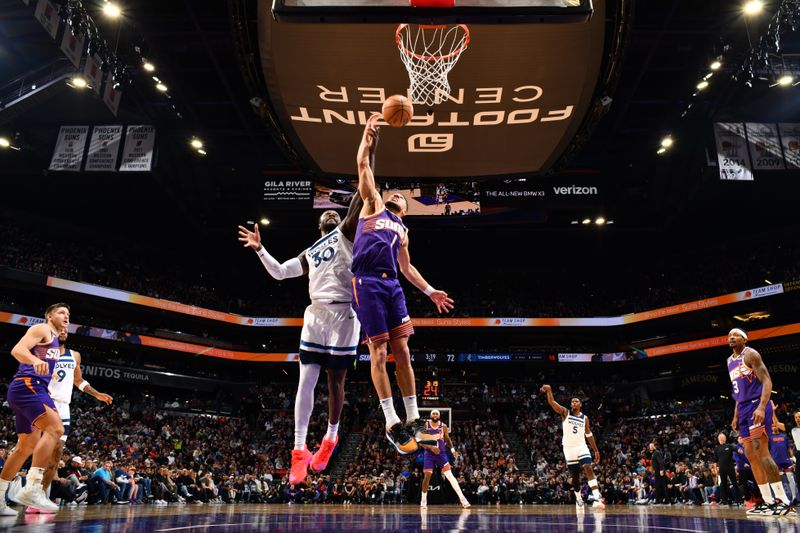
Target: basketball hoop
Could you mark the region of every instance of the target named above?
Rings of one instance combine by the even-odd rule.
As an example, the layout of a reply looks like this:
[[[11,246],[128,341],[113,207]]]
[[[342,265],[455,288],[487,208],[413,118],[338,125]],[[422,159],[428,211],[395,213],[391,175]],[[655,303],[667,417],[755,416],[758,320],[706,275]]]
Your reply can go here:
[[[450,92],[448,74],[470,43],[470,29],[464,24],[450,26],[438,25],[411,25],[403,23],[399,25],[396,32],[396,42],[401,54],[401,58],[407,70],[410,80],[411,98],[414,103],[432,105],[440,103]]]

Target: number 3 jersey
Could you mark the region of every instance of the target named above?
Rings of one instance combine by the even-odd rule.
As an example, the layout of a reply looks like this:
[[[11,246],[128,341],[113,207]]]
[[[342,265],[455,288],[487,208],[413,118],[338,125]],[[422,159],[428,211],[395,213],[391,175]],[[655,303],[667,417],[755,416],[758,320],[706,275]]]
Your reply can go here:
[[[76,366],[76,362],[74,357],[70,350],[66,349],[55,364],[54,370],[48,387],[48,391],[52,399],[57,402],[70,403],[74,381],[74,371]]]
[[[353,243],[342,234],[341,227],[338,227],[319,240],[306,250],[305,254],[309,267],[309,293],[311,301],[320,303],[343,302],[350,302],[352,298],[352,280],[353,276],[351,269],[353,254]]]
[[[745,347],[741,354],[737,357],[734,353],[728,358],[727,365],[732,386],[733,392],[732,396],[735,401],[739,403],[743,403],[755,399],[760,398],[763,390],[763,386],[754,371],[745,364],[744,359],[744,353],[751,348]]]

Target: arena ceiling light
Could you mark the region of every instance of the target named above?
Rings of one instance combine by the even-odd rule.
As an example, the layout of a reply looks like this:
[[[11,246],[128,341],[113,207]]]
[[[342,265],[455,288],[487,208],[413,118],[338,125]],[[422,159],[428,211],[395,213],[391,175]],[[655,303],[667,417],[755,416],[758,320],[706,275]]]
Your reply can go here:
[[[116,4],[112,2],[107,2],[103,5],[102,10],[105,15],[110,18],[119,18],[122,14],[121,8]]]
[[[162,83],[157,83],[156,86],[155,86],[158,91],[162,92],[166,92],[168,89],[166,85]]]
[[[698,90],[702,90],[706,89],[709,85],[709,82],[705,80],[704,80],[700,82],[699,82],[696,87]]]
[[[11,146],[11,144],[8,138],[4,137],[0,137],[0,148],[7,149]]]
[[[661,147],[657,150],[657,154],[659,155],[663,155],[667,150],[666,148],[662,147]]]
[[[587,225],[591,223],[591,219],[590,218],[586,218],[582,220],[582,224],[585,225]]]
[[[207,151],[201,148],[197,150],[198,154],[203,155],[201,156],[205,156],[207,155]]]
[[[786,74],[779,77],[776,82],[776,85],[783,87],[787,87],[792,85],[794,81],[794,76],[793,76],[789,74]]]
[[[83,89],[88,87],[88,83],[87,83],[86,79],[80,76],[75,76],[66,84],[73,88],[78,89]]]
[[[153,72],[155,71],[155,67],[152,63],[148,61],[144,61],[143,66],[144,70],[148,72]]]
[[[270,224],[270,220],[267,218],[266,217],[262,217],[260,220],[260,224],[265,226]]]
[[[198,150],[203,148],[203,143],[200,139],[196,138],[192,138],[190,141],[190,145],[194,148]]]
[[[717,60],[716,60],[711,63],[709,68],[713,71],[715,71],[720,69],[722,65],[721,61]]]
[[[755,15],[759,13],[763,10],[764,4],[761,0],[750,0],[745,3],[743,7],[743,11],[745,15]]]
[[[606,219],[603,217],[601,216],[596,218],[595,223],[596,225],[601,226],[605,224],[606,223]]]
[[[673,146],[674,142],[673,138],[669,135],[667,136],[666,136],[662,139],[660,144],[663,148],[667,149]]]

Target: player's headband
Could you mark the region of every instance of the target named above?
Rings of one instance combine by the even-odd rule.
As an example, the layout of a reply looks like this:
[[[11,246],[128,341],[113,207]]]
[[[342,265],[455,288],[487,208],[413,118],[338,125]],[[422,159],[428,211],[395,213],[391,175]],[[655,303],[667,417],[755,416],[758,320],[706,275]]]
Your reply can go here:
[[[748,336],[747,335],[743,330],[738,328],[733,328],[729,333],[729,335],[734,333],[738,334],[746,340],[748,340]]]
[[[440,416],[442,415],[438,409],[435,409],[430,412],[431,416],[435,415],[434,414],[434,413]]]

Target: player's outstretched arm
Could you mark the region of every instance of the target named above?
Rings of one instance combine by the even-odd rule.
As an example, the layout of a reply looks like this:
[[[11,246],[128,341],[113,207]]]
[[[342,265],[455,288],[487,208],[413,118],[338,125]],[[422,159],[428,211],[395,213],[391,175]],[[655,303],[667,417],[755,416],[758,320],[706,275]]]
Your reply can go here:
[[[342,233],[349,241],[354,241],[359,217],[364,204],[363,200],[358,192],[356,192],[351,199],[346,216],[340,225]]]
[[[73,382],[75,387],[84,392],[94,397],[99,401],[109,405],[113,402],[113,397],[107,394],[100,392],[95,389],[82,377],[81,364],[81,356],[79,352],[73,350],[72,352],[76,365],[74,371],[74,378]]]
[[[364,203],[361,212],[362,217],[371,215],[383,208],[383,202],[375,182],[372,156],[377,145],[377,141],[379,133],[377,122],[380,118],[380,114],[373,114],[367,121],[357,155],[357,166],[359,178],[358,192]]]
[[[762,392],[759,404],[753,414],[753,424],[757,425],[764,422],[766,406],[770,399],[772,391],[772,382],[768,371],[759,353],[753,349],[749,349],[744,356],[744,361],[745,365],[752,369],[762,384]]]
[[[448,312],[454,308],[454,302],[445,291],[437,290],[433,288],[410,262],[410,254],[408,248],[408,238],[407,236],[401,245],[398,255],[398,264],[401,272],[407,280],[430,298],[436,306],[438,313],[444,313]]]
[[[552,389],[550,385],[545,384],[541,387],[540,391],[546,393],[548,402],[551,407],[554,411],[562,416],[562,419],[566,418],[568,414],[568,410],[564,407],[559,404],[555,401],[552,393]]]
[[[268,273],[276,280],[298,277],[308,272],[308,265],[304,253],[281,264],[267,252],[261,242],[260,232],[257,224],[254,224],[254,230],[250,231],[242,225],[238,226],[239,230],[239,236],[238,240],[243,243],[243,247],[249,247],[254,250],[257,254]]]
[[[600,455],[596,440],[592,433],[590,429],[589,418],[584,415],[585,426],[585,436],[591,447],[594,454],[594,462],[599,465],[600,459]]]
[[[32,365],[36,374],[45,375],[49,372],[49,366],[47,362],[37,357],[30,351],[36,346],[50,339],[51,337],[50,326],[47,324],[38,324],[29,328],[25,334],[11,350],[11,355],[21,363]]]

